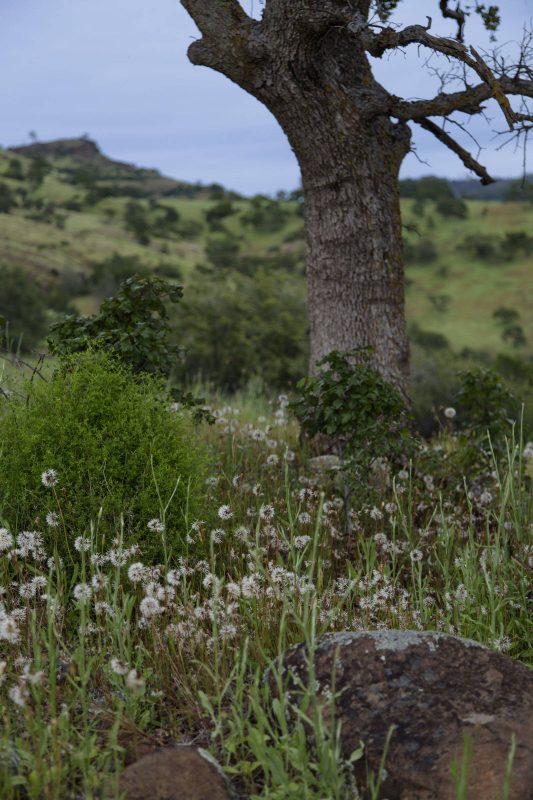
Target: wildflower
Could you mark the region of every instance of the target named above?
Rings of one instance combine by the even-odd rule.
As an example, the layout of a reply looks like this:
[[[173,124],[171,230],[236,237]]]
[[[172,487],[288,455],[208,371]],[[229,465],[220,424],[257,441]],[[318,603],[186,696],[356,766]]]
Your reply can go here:
[[[0,686],[4,681],[6,676],[5,675],[5,670],[7,665],[7,661],[0,661]]]
[[[49,527],[54,528],[58,527],[59,525],[59,517],[57,513],[51,511],[46,514],[46,522]]]
[[[413,549],[410,553],[410,557],[412,562],[414,563],[419,562],[421,561],[423,557],[423,553],[418,549]]]
[[[493,644],[494,648],[502,652],[510,651],[512,645],[512,641],[510,637],[506,635],[494,640]]]
[[[9,698],[19,707],[24,707],[26,703],[26,695],[23,689],[18,685],[14,685],[9,689],[8,694]]]
[[[147,596],[141,601],[140,606],[140,611],[142,616],[146,619],[148,619],[158,615],[158,614],[162,613],[162,608],[158,600],[153,597]]]
[[[403,481],[406,480],[408,480],[409,476],[409,472],[407,470],[403,469],[398,472],[398,478]]]
[[[454,419],[456,416],[456,410],[452,407],[448,407],[444,410],[444,414],[446,418],[450,419]]]
[[[375,506],[374,506],[369,513],[370,513],[370,517],[374,520],[380,520],[384,517],[383,516],[382,512]]]
[[[91,548],[91,540],[86,537],[80,536],[75,539],[74,544],[74,548],[79,552],[88,552]]]
[[[104,601],[98,601],[94,603],[94,609],[96,614],[107,614],[109,617],[114,615],[113,609],[110,604]]]
[[[13,546],[14,541],[13,537],[6,528],[0,528],[0,552],[4,552]]]
[[[235,531],[235,537],[239,539],[240,541],[245,542],[248,538],[250,534],[250,529],[245,526],[239,526]]]
[[[374,540],[379,547],[385,548],[388,546],[389,540],[387,535],[383,532],[379,532],[374,535]]]
[[[525,446],[523,452],[523,458],[526,462],[527,461],[533,460],[533,441],[529,441]]]
[[[16,643],[19,638],[19,630],[12,616],[2,616],[0,613],[0,640],[4,640],[10,643]]]
[[[274,518],[275,514],[275,508],[271,505],[262,505],[259,511],[259,515],[260,519],[265,520],[270,520]]]
[[[294,461],[296,456],[294,452],[293,451],[288,449],[285,453],[285,460],[288,462],[292,462]]]
[[[213,529],[210,534],[211,540],[212,540],[214,544],[220,544],[223,539],[225,535],[225,531],[222,529]]]
[[[311,540],[311,537],[307,535],[302,535],[300,536],[296,536],[294,539],[294,544],[297,549],[304,549]]]
[[[205,479],[205,484],[210,487],[213,487],[217,485],[219,481],[219,478],[215,476],[212,476]]]
[[[455,592],[455,599],[461,602],[467,599],[468,595],[468,592],[464,584],[460,584],[457,588]]]
[[[219,507],[218,512],[218,517],[223,520],[225,520],[229,519],[233,516],[233,512],[230,507],[229,505],[223,505]]]
[[[113,672],[118,675],[122,676],[127,674],[129,670],[129,667],[121,663],[120,660],[113,656],[110,661],[110,667]]]
[[[165,526],[163,522],[157,518],[153,518],[147,523],[147,527],[151,532],[156,533],[164,533],[165,529]]]
[[[131,669],[128,673],[126,677],[126,684],[127,688],[138,693],[144,689],[145,683],[143,679],[138,676],[136,669]]]
[[[311,515],[307,512],[300,512],[297,518],[298,522],[302,524],[309,524],[311,521]]]
[[[271,454],[267,457],[266,462],[267,466],[275,466],[279,463],[279,459],[277,455],[275,454]]]
[[[52,469],[49,469],[44,471],[41,475],[41,480],[44,487],[49,488],[53,487],[53,486],[57,485],[58,481],[58,475],[56,470]]]
[[[92,590],[91,586],[85,583],[80,583],[75,586],[73,592],[75,598],[80,602],[84,602],[90,599],[92,595]]]
[[[41,560],[45,557],[45,553],[42,541],[42,534],[34,531],[24,531],[16,536],[17,547],[16,554],[25,557],[33,556],[37,560]]]
[[[94,590],[98,591],[105,588],[108,582],[108,576],[101,574],[95,574],[91,580],[91,584]]]
[[[486,505],[490,503],[492,501],[493,497],[490,491],[486,490],[480,495],[479,501],[481,505]]]

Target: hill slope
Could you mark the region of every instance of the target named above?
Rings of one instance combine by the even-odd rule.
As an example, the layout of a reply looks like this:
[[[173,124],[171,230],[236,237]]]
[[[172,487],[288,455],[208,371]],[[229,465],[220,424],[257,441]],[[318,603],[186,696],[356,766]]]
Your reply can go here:
[[[145,269],[188,284],[193,278],[195,265],[208,262],[217,269],[231,269],[234,264],[245,264],[248,271],[263,263],[292,271],[305,293],[302,207],[297,193],[274,200],[264,198],[245,199],[218,186],[196,186],[164,177],[155,170],[143,169],[110,159],[90,140],[84,138],[34,144],[0,151],[0,200],[5,210],[0,215],[0,262],[30,273],[41,287],[64,297],[50,312],[51,319],[71,304],[82,312],[91,312],[128,272]],[[531,353],[533,330],[531,287],[533,204],[467,201],[465,219],[441,214],[433,201],[418,206],[411,200],[403,200],[403,213],[406,226],[407,310],[410,325],[444,335],[455,349],[468,348],[493,352],[504,349],[512,353],[512,342],[502,342],[502,326],[491,316],[500,305],[518,312]]]

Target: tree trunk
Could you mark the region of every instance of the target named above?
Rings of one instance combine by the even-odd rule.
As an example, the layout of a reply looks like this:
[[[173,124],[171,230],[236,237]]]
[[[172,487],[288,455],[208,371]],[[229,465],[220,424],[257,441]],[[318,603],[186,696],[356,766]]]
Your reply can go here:
[[[261,23],[248,19],[237,0],[181,0],[202,28],[203,38],[189,48],[190,60],[221,71],[267,106],[284,130],[299,162],[303,181],[308,259],[311,371],[315,371],[317,362],[332,350],[346,351],[369,346],[373,349],[372,361],[386,379],[408,397],[409,358],[404,311],[404,284],[401,249],[401,230],[398,177],[400,165],[410,146],[410,129],[403,123],[392,123],[386,111],[393,98],[375,81],[363,46],[346,25],[335,23],[340,4],[335,0],[268,0]],[[369,0],[353,0],[352,9],[367,19],[370,7]]]
[[[307,242],[307,269],[310,327],[310,370],[314,373],[318,361],[333,350],[346,351],[359,347],[372,347],[372,362],[382,375],[408,399],[409,390],[409,351],[405,318],[405,293],[402,254],[402,234],[398,178],[401,161],[409,149],[410,139],[409,129],[384,120],[364,124],[351,107],[342,113],[342,105],[332,109],[324,101],[323,88],[318,87],[314,98],[306,90],[303,104],[291,103],[275,113],[292,146],[301,167]]]

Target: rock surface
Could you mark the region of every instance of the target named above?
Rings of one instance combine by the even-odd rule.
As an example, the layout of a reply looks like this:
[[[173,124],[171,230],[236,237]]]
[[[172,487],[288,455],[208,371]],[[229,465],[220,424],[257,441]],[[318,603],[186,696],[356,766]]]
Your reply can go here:
[[[471,737],[472,750],[468,778],[468,797],[474,800],[502,800],[506,762],[514,733],[516,744],[509,800],[533,800],[533,671],[511,659],[465,639],[431,632],[397,631],[330,633],[319,640],[315,658],[315,670],[320,692],[328,693],[335,664],[336,717],[342,722],[341,734],[343,750],[347,757],[364,741],[366,758],[355,764],[356,778],[363,787],[367,768],[377,773],[388,729],[395,725],[385,766],[387,775],[379,795],[389,800],[457,800],[456,783],[450,768],[454,761],[461,766],[464,749],[464,736]],[[287,651],[283,660],[284,666],[305,682],[307,673],[306,647],[300,645]],[[295,700],[298,694],[297,685],[288,680]]]
[[[232,796],[229,785],[221,769],[210,755],[200,749],[186,745],[163,748],[142,758],[125,769],[121,775],[119,788],[126,800],[230,800]]]

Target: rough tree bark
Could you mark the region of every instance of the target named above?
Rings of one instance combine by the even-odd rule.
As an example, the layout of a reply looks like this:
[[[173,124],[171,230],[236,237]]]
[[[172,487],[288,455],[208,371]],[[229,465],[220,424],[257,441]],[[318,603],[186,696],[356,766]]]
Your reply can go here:
[[[308,249],[307,261],[310,325],[311,370],[331,349],[346,351],[358,347],[373,347],[373,364],[407,398],[409,389],[409,360],[405,316],[398,175],[402,161],[410,148],[410,131],[407,122],[413,119],[431,131],[486,182],[492,181],[483,168],[428,116],[446,116],[458,109],[470,113],[480,113],[484,99],[496,97],[510,126],[530,121],[528,115],[513,113],[505,93],[533,95],[533,82],[519,69],[512,80],[504,75],[497,77],[476,51],[468,51],[462,42],[429,35],[429,26],[411,26],[402,31],[380,26],[376,31],[369,21],[371,11],[380,8],[377,0],[266,0],[262,21],[250,19],[237,0],[180,0],[201,31],[202,37],[189,48],[190,61],[222,72],[270,109],[287,136],[301,168]],[[482,81],[454,94],[439,93],[433,100],[408,102],[389,94],[373,77],[367,53],[380,57],[385,51],[416,42],[461,61]],[[446,0],[440,0],[441,11],[456,18],[456,12],[448,12]],[[460,40],[465,18],[458,19]]]

